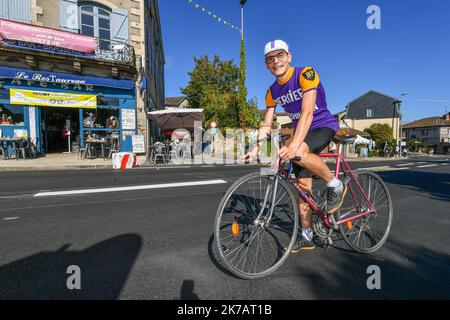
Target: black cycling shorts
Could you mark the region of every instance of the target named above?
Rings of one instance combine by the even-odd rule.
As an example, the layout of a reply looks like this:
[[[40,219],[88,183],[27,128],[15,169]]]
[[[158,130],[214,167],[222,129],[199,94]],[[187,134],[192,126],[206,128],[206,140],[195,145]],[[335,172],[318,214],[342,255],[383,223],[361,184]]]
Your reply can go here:
[[[319,153],[327,147],[335,135],[335,131],[330,128],[326,127],[320,127],[322,128],[317,128],[308,132],[303,142],[308,145],[310,152],[317,154]],[[297,178],[310,178],[314,175],[305,168],[293,162],[292,161],[293,168],[293,172]]]

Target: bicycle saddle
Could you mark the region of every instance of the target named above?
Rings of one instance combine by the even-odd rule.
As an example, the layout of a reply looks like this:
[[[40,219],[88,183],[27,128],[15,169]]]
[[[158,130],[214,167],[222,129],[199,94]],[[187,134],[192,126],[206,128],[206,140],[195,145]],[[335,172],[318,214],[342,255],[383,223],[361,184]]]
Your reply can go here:
[[[347,143],[351,143],[356,139],[356,135],[335,135],[333,139],[334,142],[337,143],[341,143],[345,144]]]

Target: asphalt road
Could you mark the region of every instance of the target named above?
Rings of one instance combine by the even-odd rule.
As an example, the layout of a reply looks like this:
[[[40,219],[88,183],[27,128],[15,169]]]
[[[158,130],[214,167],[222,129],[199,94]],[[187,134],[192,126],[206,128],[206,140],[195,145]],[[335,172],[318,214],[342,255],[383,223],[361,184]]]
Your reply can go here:
[[[0,174],[0,299],[252,299],[450,299],[450,160],[442,156],[381,162],[352,162],[352,168],[370,167],[380,175],[388,185],[394,204],[394,219],[391,233],[385,245],[374,254],[368,255],[354,253],[342,243],[337,243],[335,248],[324,250],[320,248],[290,256],[284,265],[270,276],[255,280],[241,280],[230,275],[218,262],[213,243],[214,216],[222,194],[231,183],[248,172],[257,171],[260,167],[228,166],[176,168],[143,168],[129,171],[91,170],[41,172],[6,172]],[[36,197],[39,193],[148,185],[147,189],[123,191],[61,195]],[[366,283],[368,278],[367,267],[377,265],[381,272],[381,289],[368,290]],[[81,274],[81,290],[68,290],[67,281],[71,274],[66,271],[72,265],[80,266]],[[166,185],[154,188],[156,184],[179,183],[218,180],[215,184],[190,186]]]

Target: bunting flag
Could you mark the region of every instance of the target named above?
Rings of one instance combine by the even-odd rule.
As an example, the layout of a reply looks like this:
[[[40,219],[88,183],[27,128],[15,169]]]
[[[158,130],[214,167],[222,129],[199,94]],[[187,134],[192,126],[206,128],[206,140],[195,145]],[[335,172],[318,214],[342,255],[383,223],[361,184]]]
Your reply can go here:
[[[436,103],[445,103],[449,102],[449,101],[445,99],[441,99],[437,98],[439,99],[433,98],[429,99],[425,98],[418,98],[420,99],[415,99],[415,101],[419,102]]]
[[[216,21],[225,25],[233,29],[240,31],[240,28],[232,24],[228,21],[218,16],[209,10],[203,7],[199,4],[195,2],[192,0],[187,0],[188,4],[194,5],[192,6],[197,9],[201,9],[202,12],[206,13],[210,16]]]

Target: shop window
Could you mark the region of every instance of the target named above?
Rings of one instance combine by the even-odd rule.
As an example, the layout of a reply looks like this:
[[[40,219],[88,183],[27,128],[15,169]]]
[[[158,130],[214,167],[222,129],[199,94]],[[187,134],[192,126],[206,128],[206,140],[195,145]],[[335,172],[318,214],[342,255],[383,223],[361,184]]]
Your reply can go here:
[[[85,110],[84,112],[85,114],[83,120],[83,127],[86,129],[90,128],[97,129],[120,129],[119,118],[119,109],[115,108],[98,108],[95,110]],[[115,126],[113,123],[115,119]]]
[[[19,105],[1,104],[0,105],[0,124],[3,125],[19,125],[23,126],[24,124],[24,107]]]
[[[97,104],[100,106],[106,106],[110,107],[119,106],[120,101],[119,98],[115,97],[103,96],[98,96],[97,100]]]

